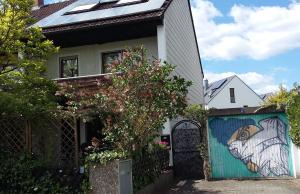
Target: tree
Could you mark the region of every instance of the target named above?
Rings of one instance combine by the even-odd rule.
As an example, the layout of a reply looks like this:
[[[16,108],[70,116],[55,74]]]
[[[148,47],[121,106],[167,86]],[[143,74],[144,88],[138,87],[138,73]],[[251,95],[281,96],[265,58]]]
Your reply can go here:
[[[289,132],[289,134],[294,144],[300,147],[300,95],[300,86],[296,83],[295,82],[294,87],[294,88],[289,91],[285,88],[281,86],[280,85],[280,90],[275,94],[268,98],[264,105],[266,106],[270,106],[275,105],[280,108],[285,108],[291,128]]]
[[[272,95],[268,97],[264,103],[264,106],[276,105],[277,107],[281,107],[286,105],[289,100],[290,94],[288,90],[282,86],[280,86],[279,89],[279,91]]]
[[[290,134],[292,140],[294,144],[300,147],[300,88],[298,84],[295,84],[293,89],[291,90],[289,100],[287,104],[287,113],[289,121],[291,127]]]
[[[51,81],[44,77],[44,72],[46,71],[45,62],[49,55],[57,51],[58,50],[51,41],[45,39],[40,28],[36,27],[29,27],[33,23],[33,19],[30,16],[31,9],[33,4],[33,0],[2,0],[0,3],[0,83],[0,114],[9,113],[19,113],[25,115],[33,115],[38,112],[48,109],[50,105],[54,105],[53,96],[56,89],[55,84]]]
[[[82,90],[78,91],[75,86],[64,87],[61,93],[68,96],[70,100],[66,103],[70,106],[63,108],[82,117],[87,117],[91,115],[97,115],[105,122],[106,126],[103,130],[106,136],[106,140],[110,141],[114,149],[127,152],[130,154],[135,151],[142,149],[157,137],[167,119],[182,113],[187,105],[186,96],[191,83],[177,76],[170,76],[175,67],[167,63],[156,60],[152,62],[148,60],[145,48],[135,48],[123,52],[122,60],[114,62],[111,66],[112,75],[107,76],[107,80],[98,84],[98,88],[96,93]]]

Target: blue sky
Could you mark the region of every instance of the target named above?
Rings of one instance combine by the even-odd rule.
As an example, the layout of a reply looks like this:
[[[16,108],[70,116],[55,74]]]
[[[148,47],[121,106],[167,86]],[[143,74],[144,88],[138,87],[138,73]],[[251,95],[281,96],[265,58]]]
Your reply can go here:
[[[284,0],[241,0],[237,1],[231,0],[191,0],[193,13],[201,56],[206,78],[212,81],[234,74],[238,75],[256,91],[259,93],[265,93],[275,91],[281,83],[286,87],[291,88],[294,82],[300,82],[300,64],[298,63],[300,55],[300,5],[299,1]]]

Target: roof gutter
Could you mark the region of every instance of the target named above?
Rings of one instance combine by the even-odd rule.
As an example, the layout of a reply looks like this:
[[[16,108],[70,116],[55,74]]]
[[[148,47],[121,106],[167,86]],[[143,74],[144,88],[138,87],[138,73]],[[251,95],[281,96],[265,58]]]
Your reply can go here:
[[[106,27],[118,25],[123,24],[134,23],[144,21],[146,22],[151,21],[155,21],[162,22],[162,17],[163,11],[160,9],[156,9],[158,10],[153,10],[149,12],[142,12],[133,14],[123,15],[123,16],[107,18],[99,20],[92,20],[84,22],[71,23],[66,25],[60,25],[48,27],[42,29],[44,34],[64,33],[73,31],[89,29],[94,28]],[[155,14],[156,12],[157,16],[154,16],[150,14]],[[146,15],[141,17],[142,16],[139,15],[143,14]],[[117,20],[121,20],[123,21],[115,21]]]

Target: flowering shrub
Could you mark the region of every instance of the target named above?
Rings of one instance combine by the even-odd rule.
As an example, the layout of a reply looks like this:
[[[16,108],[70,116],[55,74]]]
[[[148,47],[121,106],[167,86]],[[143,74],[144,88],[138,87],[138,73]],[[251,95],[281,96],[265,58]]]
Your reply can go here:
[[[112,74],[106,76],[106,80],[99,83],[96,92],[92,92],[85,90],[76,90],[77,86],[65,87],[59,92],[68,98],[68,106],[63,108],[66,111],[87,119],[92,115],[96,115],[100,117],[106,125],[103,131],[106,137],[106,141],[109,141],[115,151],[128,153],[130,158],[131,153],[141,149],[148,145],[149,142],[153,142],[155,137],[157,137],[167,119],[182,113],[187,104],[186,97],[191,82],[186,81],[182,78],[171,75],[175,67],[167,63],[158,60],[150,61],[147,57],[145,49],[141,47],[128,50],[123,52],[122,60],[117,61],[110,65]]]
[[[168,142],[160,141],[161,142],[157,142],[157,145],[162,149],[169,149],[169,145]]]

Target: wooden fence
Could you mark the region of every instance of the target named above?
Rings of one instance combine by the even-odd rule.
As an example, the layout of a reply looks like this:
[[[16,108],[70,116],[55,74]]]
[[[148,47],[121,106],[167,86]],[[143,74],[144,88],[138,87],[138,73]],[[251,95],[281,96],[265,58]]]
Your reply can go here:
[[[78,127],[76,119],[72,118],[63,118],[51,116],[40,116],[31,120],[27,120],[21,116],[2,116],[0,118],[0,150],[12,153],[27,152],[32,153],[50,165],[61,167],[78,167],[79,154],[78,137]]]

